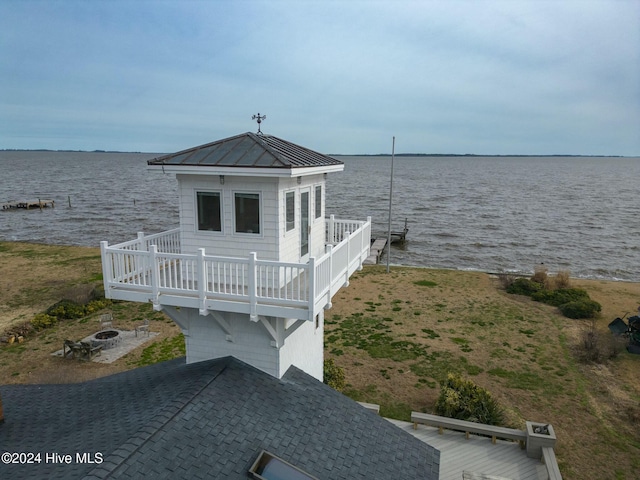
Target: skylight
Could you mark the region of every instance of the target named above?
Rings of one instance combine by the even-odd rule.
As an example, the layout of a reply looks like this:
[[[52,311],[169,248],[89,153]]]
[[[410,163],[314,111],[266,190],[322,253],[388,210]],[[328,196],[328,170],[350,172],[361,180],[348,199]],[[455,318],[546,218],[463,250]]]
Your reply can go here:
[[[317,480],[317,478],[308,474],[300,469],[268,452],[263,450],[253,464],[249,471],[254,478],[260,480]]]

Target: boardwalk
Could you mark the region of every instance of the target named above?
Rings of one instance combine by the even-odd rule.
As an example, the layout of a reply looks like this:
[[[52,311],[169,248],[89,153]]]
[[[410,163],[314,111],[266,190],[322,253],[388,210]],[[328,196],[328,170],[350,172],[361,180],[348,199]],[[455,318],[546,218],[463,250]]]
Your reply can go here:
[[[528,458],[525,451],[520,448],[518,442],[513,442],[498,440],[495,445],[491,443],[491,439],[474,435],[466,439],[464,433],[446,430],[440,435],[437,428],[419,425],[417,430],[413,429],[412,423],[389,419],[394,424],[426,443],[440,450],[440,480],[459,480],[463,478],[463,472],[470,472],[513,480],[546,480],[548,477],[546,468],[540,460]]]

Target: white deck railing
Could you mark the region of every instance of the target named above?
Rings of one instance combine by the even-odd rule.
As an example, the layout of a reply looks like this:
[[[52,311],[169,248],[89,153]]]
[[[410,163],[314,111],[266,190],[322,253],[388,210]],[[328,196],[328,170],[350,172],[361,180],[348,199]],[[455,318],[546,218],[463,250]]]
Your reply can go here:
[[[327,223],[327,244],[325,253],[318,258],[311,258],[307,264],[260,260],[254,252],[247,258],[238,258],[207,255],[203,248],[196,254],[180,254],[180,230],[176,229],[149,236],[139,233],[137,239],[111,246],[106,242],[101,242],[104,284],[106,298],[150,302],[159,309],[163,305],[199,308],[201,314],[206,314],[208,310],[217,310],[249,313],[254,320],[259,314],[312,320],[321,308],[330,308],[332,297],[341,286],[348,284],[349,276],[360,267],[368,255],[371,235],[371,218],[366,221],[337,220],[332,216]]]

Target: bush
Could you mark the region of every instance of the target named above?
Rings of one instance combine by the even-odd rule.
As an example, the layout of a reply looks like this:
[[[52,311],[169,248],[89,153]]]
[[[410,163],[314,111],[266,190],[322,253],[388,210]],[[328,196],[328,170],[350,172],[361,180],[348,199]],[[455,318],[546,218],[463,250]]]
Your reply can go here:
[[[601,310],[601,305],[597,302],[588,298],[570,302],[559,306],[559,308],[563,315],[569,318],[576,319],[594,318]]]
[[[548,281],[548,269],[542,265],[539,265],[534,268],[534,273],[531,278],[533,282],[543,285],[547,285]]]
[[[534,300],[554,306],[559,306],[571,302],[579,302],[585,300],[589,300],[589,294],[584,290],[576,288],[566,288],[568,289],[552,290],[541,290],[533,293],[530,297]]]
[[[608,332],[604,335],[595,328],[595,323],[593,320],[588,327],[583,331],[580,343],[578,345],[578,356],[581,361],[585,362],[602,363],[609,359],[615,358],[624,350],[626,342],[624,338],[611,336]]]
[[[51,327],[57,323],[57,317],[48,315],[48,314],[43,313],[38,314],[31,320],[31,324],[36,331]]]
[[[84,317],[85,313],[84,306],[77,303],[71,300],[61,300],[47,309],[45,313],[48,315],[57,317],[59,319],[75,319]]]
[[[556,276],[554,280],[554,284],[556,289],[561,289],[570,288],[570,272],[565,270],[563,271],[559,271]]]
[[[524,278],[518,278],[511,283],[506,289],[507,293],[523,295],[530,296],[534,293],[541,290],[543,287],[543,285],[532,280]]]
[[[338,391],[342,391],[345,386],[345,376],[344,369],[335,364],[334,359],[324,359],[323,374],[323,382]]]
[[[504,419],[504,411],[487,390],[481,387],[457,374],[448,373],[446,380],[441,382],[441,391],[435,406],[435,413],[442,416],[492,425],[500,425]]]

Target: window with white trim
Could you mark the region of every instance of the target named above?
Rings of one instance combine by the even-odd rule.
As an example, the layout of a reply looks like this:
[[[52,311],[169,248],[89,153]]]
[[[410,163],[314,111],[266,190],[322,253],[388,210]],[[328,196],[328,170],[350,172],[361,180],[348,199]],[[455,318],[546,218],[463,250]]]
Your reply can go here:
[[[286,193],[286,198],[285,207],[286,213],[286,231],[294,230],[295,226],[295,192],[291,191]]]
[[[321,217],[322,213],[322,187],[323,186],[319,185],[315,187],[315,217],[316,219]]]
[[[221,196],[220,192],[196,192],[197,212],[197,227],[199,231],[211,231],[220,232],[222,231],[221,212]]]
[[[235,232],[240,233],[261,234],[260,213],[260,193],[242,193],[238,192],[234,194],[235,216]]]

